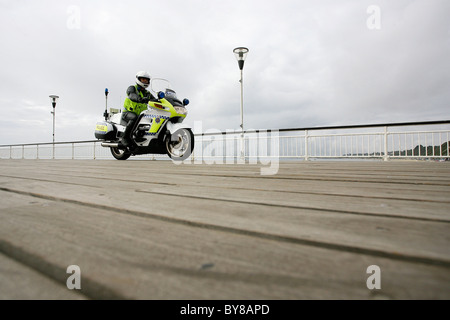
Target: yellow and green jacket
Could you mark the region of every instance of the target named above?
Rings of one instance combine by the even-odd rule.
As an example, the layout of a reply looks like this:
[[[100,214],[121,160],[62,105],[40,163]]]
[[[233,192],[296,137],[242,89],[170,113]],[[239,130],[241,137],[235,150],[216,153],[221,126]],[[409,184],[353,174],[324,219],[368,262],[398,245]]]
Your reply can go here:
[[[128,87],[127,92],[127,97],[124,102],[124,112],[132,112],[138,115],[142,112],[147,109],[147,105],[149,100],[154,98],[152,94],[144,88],[137,85]]]

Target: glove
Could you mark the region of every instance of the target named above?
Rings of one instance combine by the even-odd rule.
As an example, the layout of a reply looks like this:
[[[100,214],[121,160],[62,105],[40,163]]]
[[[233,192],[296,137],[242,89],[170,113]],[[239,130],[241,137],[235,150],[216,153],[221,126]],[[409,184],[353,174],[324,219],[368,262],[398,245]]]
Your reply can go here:
[[[139,101],[139,103],[147,104],[148,103],[150,99],[145,97],[144,98],[140,98]]]

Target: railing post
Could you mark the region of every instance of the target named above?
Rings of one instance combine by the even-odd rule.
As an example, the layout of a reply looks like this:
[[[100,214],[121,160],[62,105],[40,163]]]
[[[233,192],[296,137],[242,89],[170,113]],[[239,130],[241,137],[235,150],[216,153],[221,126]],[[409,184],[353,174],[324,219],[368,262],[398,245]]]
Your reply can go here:
[[[389,160],[388,151],[388,130],[386,125],[384,128],[384,154],[383,159],[384,161],[388,161]]]
[[[37,154],[36,159],[39,159],[39,144],[35,145],[37,146]]]
[[[72,143],[72,160],[74,160],[74,143]]]
[[[93,158],[95,161],[96,157],[96,142],[94,142],[94,149]]]
[[[308,141],[308,130],[305,130],[305,161],[308,161],[309,159]]]
[[[10,159],[12,159],[12,146],[10,146]]]

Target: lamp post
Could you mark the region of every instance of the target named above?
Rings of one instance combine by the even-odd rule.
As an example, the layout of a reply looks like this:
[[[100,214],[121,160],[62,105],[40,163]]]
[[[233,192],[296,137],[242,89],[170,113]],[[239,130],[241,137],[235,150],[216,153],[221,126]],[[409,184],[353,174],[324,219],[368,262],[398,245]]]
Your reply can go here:
[[[237,60],[241,75],[240,81],[241,85],[241,109],[240,113],[241,117],[241,126],[240,124],[241,130],[241,159],[245,159],[244,140],[244,133],[243,112],[243,70],[244,64],[247,54],[249,50],[245,47],[238,47],[233,50],[233,52]]]
[[[59,96],[55,95],[51,95],[49,96],[52,102],[53,111],[51,112],[53,115],[53,156],[52,156],[54,160],[55,152],[55,144],[54,146],[55,140],[55,113],[56,101],[58,100]]]

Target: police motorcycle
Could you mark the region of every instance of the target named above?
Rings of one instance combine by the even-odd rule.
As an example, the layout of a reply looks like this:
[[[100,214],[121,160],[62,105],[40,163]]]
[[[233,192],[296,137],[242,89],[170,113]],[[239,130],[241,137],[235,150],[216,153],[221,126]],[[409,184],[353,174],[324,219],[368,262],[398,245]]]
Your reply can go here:
[[[118,160],[125,160],[132,156],[144,154],[167,154],[172,160],[181,161],[189,157],[193,151],[194,147],[194,136],[191,128],[182,123],[188,113],[186,107],[189,103],[188,98],[181,101],[177,98],[176,92],[172,89],[169,80],[157,78],[151,78],[150,88],[153,95],[158,97],[158,101],[149,101],[147,109],[140,114],[131,131],[131,145],[127,148],[120,142],[124,134],[126,126],[126,121],[122,120],[122,112],[117,109],[110,109],[110,112],[107,111],[107,104],[108,88],[105,89],[106,105],[104,115],[104,120],[97,122],[95,130],[95,137],[102,141],[101,146],[109,148],[114,158]],[[155,88],[164,88],[159,91]]]

